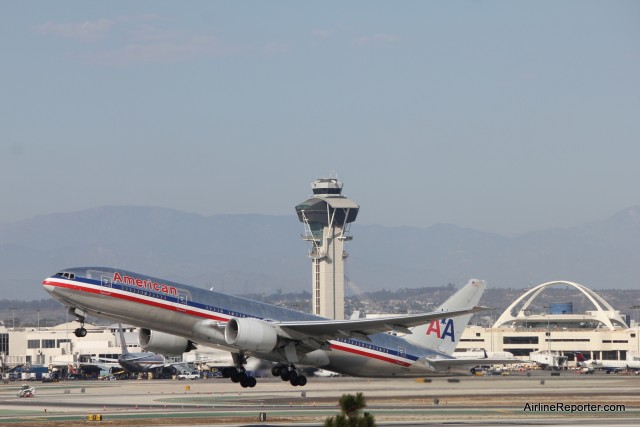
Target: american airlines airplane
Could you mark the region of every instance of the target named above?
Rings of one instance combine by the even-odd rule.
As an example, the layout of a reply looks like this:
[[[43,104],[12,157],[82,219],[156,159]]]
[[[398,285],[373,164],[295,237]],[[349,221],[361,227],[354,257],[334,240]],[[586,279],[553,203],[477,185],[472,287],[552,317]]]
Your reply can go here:
[[[435,375],[467,374],[479,362],[472,360],[460,360],[451,356],[472,314],[486,309],[477,305],[486,286],[484,281],[472,280],[433,312],[371,319],[332,320],[247,299],[198,288],[124,270],[105,267],[84,267],[65,269],[44,280],[43,287],[56,299],[69,307],[69,311],[83,323],[88,314],[140,327],[140,345],[146,350],[164,354],[180,354],[196,348],[196,343],[231,351],[235,366],[223,369],[223,375],[245,387],[255,387],[256,379],[243,368],[249,356],[275,362],[272,373],[295,386],[304,386],[308,379],[297,371],[296,366],[309,366],[353,376],[378,377],[413,377]],[[83,326],[75,330],[75,336],[82,337],[88,333]]]

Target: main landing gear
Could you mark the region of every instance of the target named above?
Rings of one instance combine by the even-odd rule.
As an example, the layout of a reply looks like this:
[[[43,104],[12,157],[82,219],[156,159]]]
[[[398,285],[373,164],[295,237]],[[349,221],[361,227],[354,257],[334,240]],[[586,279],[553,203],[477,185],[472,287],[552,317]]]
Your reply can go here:
[[[244,367],[226,367],[222,369],[222,376],[225,378],[230,378],[232,382],[236,383],[240,383],[243,388],[250,388],[254,387],[257,383],[256,379],[252,376],[247,373]]]
[[[226,367],[222,369],[222,376],[225,378],[230,378],[232,382],[236,383],[240,383],[243,388],[250,388],[255,387],[257,382],[255,378],[247,373],[245,367],[244,369],[244,364],[246,364],[246,358],[241,352],[240,354],[232,353],[232,357],[236,366],[230,367]]]
[[[273,376],[278,376],[284,381],[289,381],[292,386],[303,386],[307,384],[307,377],[299,373],[292,363],[291,365],[277,365],[272,368],[271,372]]]
[[[77,337],[81,338],[86,336],[87,335],[87,331],[84,327],[85,318],[85,314],[84,310],[77,308],[73,308],[73,307],[69,309],[69,313],[75,316],[81,324],[81,326],[80,327],[75,329],[73,334]]]
[[[232,353],[232,356],[235,366],[224,367],[221,371],[223,377],[231,379],[232,382],[239,383],[244,388],[250,388],[255,387],[257,382],[255,378],[246,372],[244,365],[246,364],[246,357],[241,353]],[[289,381],[292,386],[303,386],[307,384],[307,377],[298,372],[298,371],[292,363],[288,365],[276,365],[271,370],[272,375],[280,378],[284,381]]]

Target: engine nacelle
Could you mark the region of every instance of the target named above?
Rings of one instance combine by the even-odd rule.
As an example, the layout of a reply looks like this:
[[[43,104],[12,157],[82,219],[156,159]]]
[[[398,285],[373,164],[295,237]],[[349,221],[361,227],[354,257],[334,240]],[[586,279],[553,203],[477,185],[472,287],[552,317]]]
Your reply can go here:
[[[164,355],[180,355],[196,348],[195,344],[191,341],[185,338],[161,332],[149,330],[142,327],[139,331],[139,339],[140,345],[144,350],[158,353]]]
[[[225,329],[225,340],[227,344],[236,346],[244,350],[258,352],[271,352],[277,344],[278,336],[274,327],[261,320],[253,318],[231,318],[228,322]]]

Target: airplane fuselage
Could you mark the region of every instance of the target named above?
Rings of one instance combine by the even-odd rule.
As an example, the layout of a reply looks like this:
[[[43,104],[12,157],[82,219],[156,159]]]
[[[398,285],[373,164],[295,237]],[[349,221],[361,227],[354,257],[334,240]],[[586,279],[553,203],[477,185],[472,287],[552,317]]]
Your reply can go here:
[[[118,358],[118,363],[126,370],[130,372],[146,372],[153,369],[165,366],[166,362],[163,356],[152,353],[129,353],[126,355]]]
[[[593,360],[586,362],[587,366],[597,369],[605,370],[609,372],[627,370],[640,370],[640,361],[614,360]]]

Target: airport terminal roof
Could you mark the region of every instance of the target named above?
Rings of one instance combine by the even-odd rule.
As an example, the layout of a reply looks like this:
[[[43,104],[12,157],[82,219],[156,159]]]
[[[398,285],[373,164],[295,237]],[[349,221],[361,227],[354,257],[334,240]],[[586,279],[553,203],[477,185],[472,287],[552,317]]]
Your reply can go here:
[[[603,326],[611,330],[618,328],[628,328],[627,324],[623,318],[620,312],[616,310],[598,294],[582,285],[574,282],[562,281],[547,282],[539,285],[527,291],[513,302],[502,314],[494,324],[493,328],[508,327],[520,327],[530,322],[578,323],[583,322],[597,322]],[[564,314],[531,315],[526,312],[530,305],[543,291],[550,287],[557,286],[565,286],[567,285],[573,287],[585,295],[588,300],[593,304],[595,310],[586,312],[582,315]],[[514,312],[517,306],[524,301],[524,303],[515,315]]]

